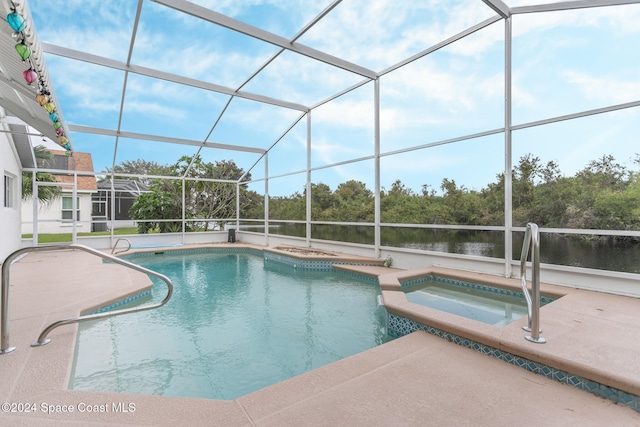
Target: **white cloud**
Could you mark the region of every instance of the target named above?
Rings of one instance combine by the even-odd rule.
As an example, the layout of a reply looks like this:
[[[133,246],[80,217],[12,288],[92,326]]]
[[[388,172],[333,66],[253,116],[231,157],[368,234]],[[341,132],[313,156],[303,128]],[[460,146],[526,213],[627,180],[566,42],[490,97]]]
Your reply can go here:
[[[550,12],[514,15],[513,22],[513,36],[517,37],[531,33],[539,33],[556,28],[598,28],[605,27],[613,29],[617,32],[629,34],[640,32],[640,5],[617,6]]]
[[[331,125],[332,127],[348,129],[371,129],[374,123],[374,113],[372,99],[339,100],[326,104],[312,112],[312,119],[314,124],[320,124]]]
[[[309,58],[304,56],[289,52],[285,52],[272,62],[255,78],[242,89],[254,93],[262,94],[276,99],[294,102],[309,106],[313,105],[362,80],[363,78],[343,70]]]
[[[460,1],[438,2],[429,1],[425,2],[376,0],[372,1],[359,0],[342,3],[323,20],[320,24],[305,35],[302,41],[316,48],[369,67],[379,71],[458,33],[492,15],[492,11],[481,2]],[[478,54],[480,49],[486,49],[494,43],[495,35],[488,33],[482,36],[484,40],[478,39],[470,50],[456,52],[461,55]]]
[[[587,99],[593,99],[608,104],[629,102],[637,99],[640,92],[640,79],[635,81],[623,81],[613,76],[595,77],[579,71],[566,71],[562,73],[568,83],[578,86]]]
[[[501,73],[485,75],[479,71],[474,71],[473,66],[464,61],[460,67],[454,63],[450,68],[424,63],[416,64],[410,67],[405,67],[387,76],[383,82],[385,94],[389,94],[399,108],[410,110],[415,109],[418,104],[420,109],[428,108],[430,112],[430,122],[439,122],[448,120],[453,115],[477,112],[487,108],[488,104],[496,105],[496,99],[502,99],[504,91],[504,81]],[[388,107],[385,114],[389,114]],[[402,116],[401,113],[394,116]]]
[[[280,133],[289,126],[300,116],[300,112],[290,110],[269,105],[261,104],[236,98],[232,102],[229,108],[225,113],[224,120],[230,122],[232,126],[238,126],[253,133],[267,137],[276,138],[276,134]],[[268,140],[263,142],[269,145],[276,140]]]
[[[321,2],[312,2],[301,0],[196,0],[195,3],[214,11],[261,28],[275,34],[290,34],[291,36],[319,14],[324,6]],[[265,8],[269,8],[269,19],[263,19],[265,14]],[[278,12],[273,12],[273,8]]]
[[[318,165],[333,164],[343,160],[346,158],[356,158],[361,154],[359,151],[344,144],[339,139],[331,140],[325,136],[317,136],[313,138],[312,153],[313,164]]]

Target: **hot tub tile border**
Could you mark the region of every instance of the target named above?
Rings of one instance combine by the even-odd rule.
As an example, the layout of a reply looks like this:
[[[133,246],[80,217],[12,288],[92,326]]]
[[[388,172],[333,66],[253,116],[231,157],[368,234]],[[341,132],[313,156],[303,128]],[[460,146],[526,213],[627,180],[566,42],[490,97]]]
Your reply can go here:
[[[387,312],[387,332],[391,337],[396,338],[421,330],[454,343],[535,373],[578,389],[591,393],[619,404],[627,406],[640,412],[640,397],[606,385],[555,368],[538,362],[533,361],[475,341],[396,315]]]
[[[422,277],[400,282],[400,286],[401,288],[424,283],[430,283],[430,282],[465,288],[488,292],[500,295],[520,298],[524,298],[524,293],[502,288],[494,287],[478,283],[469,282],[461,280],[448,278],[431,274]],[[555,298],[541,296],[541,304],[543,305],[555,301]]]

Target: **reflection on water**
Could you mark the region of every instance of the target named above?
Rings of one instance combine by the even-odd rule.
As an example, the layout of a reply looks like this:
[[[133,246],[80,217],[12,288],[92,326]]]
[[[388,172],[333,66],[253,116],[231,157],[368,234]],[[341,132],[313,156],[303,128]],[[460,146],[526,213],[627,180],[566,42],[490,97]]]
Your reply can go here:
[[[586,236],[574,236],[546,235],[542,233],[541,238],[541,251],[540,255],[542,263],[635,273],[640,273],[640,243],[631,241],[616,241],[612,239],[590,239]],[[499,258],[504,258],[505,254],[503,233],[499,231],[451,230],[381,227],[381,245],[411,249]],[[374,228],[365,226],[315,225],[312,228],[312,238],[345,242],[369,244],[374,244]],[[278,224],[270,228],[270,233],[290,236],[305,237],[305,224]],[[524,233],[514,233],[513,244],[513,258],[519,261]]]
[[[636,273],[640,273],[640,243],[615,241],[611,239],[603,240],[598,239],[588,240],[579,236],[551,236],[542,234],[540,244],[540,258],[542,263],[607,270]],[[483,231],[451,231],[416,229],[383,229],[382,236],[382,245],[424,250],[499,258],[505,257],[503,232]],[[514,233],[513,246],[513,258],[519,261],[524,233]]]
[[[480,256],[496,257],[495,254],[497,247],[496,243],[478,242],[430,242],[418,243],[412,242],[394,246],[412,249],[425,250],[438,252],[455,253]]]

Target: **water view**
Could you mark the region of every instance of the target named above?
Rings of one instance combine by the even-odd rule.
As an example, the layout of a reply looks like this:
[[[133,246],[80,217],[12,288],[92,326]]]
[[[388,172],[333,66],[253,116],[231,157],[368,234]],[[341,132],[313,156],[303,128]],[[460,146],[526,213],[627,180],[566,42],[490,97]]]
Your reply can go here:
[[[596,236],[574,236],[552,235],[541,233],[541,263],[633,273],[640,273],[640,242],[629,240],[600,239]],[[481,256],[496,258],[504,258],[504,240],[503,233],[498,231],[459,231],[407,228],[381,227],[381,244],[385,246],[450,253]],[[372,226],[312,225],[312,238],[367,244],[374,244],[374,231]],[[305,224],[275,224],[270,226],[270,233],[292,236],[305,237]],[[513,258],[519,261],[524,233],[514,233],[513,250]],[[262,231],[253,228],[251,231]]]

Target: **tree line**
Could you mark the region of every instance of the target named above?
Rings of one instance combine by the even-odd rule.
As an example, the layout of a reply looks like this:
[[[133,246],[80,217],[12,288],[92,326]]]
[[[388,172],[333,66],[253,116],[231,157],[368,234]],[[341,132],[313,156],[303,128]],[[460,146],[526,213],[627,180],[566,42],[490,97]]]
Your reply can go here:
[[[184,177],[184,214],[186,219],[191,220],[186,222],[186,231],[201,231],[214,229],[222,224],[214,219],[235,218],[236,210],[236,180],[250,181],[251,175],[247,174],[232,161],[205,162],[199,157],[182,156],[176,163],[169,165],[162,165],[140,159],[132,161],[126,161],[114,167],[109,173],[135,174],[174,177],[174,179],[146,178],[137,178],[149,187],[150,191],[139,196],[135,201],[129,211],[130,218],[138,221],[138,233],[146,233],[155,231],[164,232],[182,232],[183,198],[183,180],[176,177]],[[241,212],[256,203],[262,203],[261,197],[254,192],[247,191],[246,184],[240,184],[240,203]],[[220,181],[207,181],[202,179],[211,179]]]
[[[552,161],[544,164],[534,155],[528,154],[520,158],[512,173],[512,221],[515,226],[524,226],[528,222],[536,222],[540,227],[618,230],[640,230],[640,184],[638,172],[629,170],[620,164],[609,154],[592,161],[570,178],[563,176],[557,163]],[[439,192],[425,184],[418,194],[398,180],[394,181],[390,188],[381,190],[381,222],[386,223],[483,225],[487,226],[504,225],[504,203],[505,177],[503,173],[497,175],[496,180],[480,190],[470,189],[458,184],[453,179],[443,178]],[[374,218],[374,193],[359,181],[346,181],[333,191],[325,184],[311,184],[312,220],[321,221],[372,222]],[[304,219],[306,192],[287,197],[270,200],[270,219]],[[633,163],[640,164],[638,155]]]
[[[531,153],[521,157],[512,172],[512,191],[513,225],[523,226],[532,221],[542,227],[617,230],[640,230],[640,190],[639,173],[618,163],[611,154],[591,161],[573,176],[564,176],[555,161],[545,163]],[[505,175],[497,174],[495,181],[478,190],[459,185],[453,179],[443,178],[439,191],[425,184],[418,193],[397,180],[388,188],[381,189],[381,222],[386,223],[482,225],[491,226],[504,225],[504,205]],[[324,183],[311,183],[311,217],[313,221],[374,222],[374,193],[362,181],[350,180],[338,185],[334,191]],[[220,179],[250,181],[251,177],[232,161],[208,163],[185,156],[173,165],[161,165],[141,160],[123,163],[113,168],[116,173],[154,174],[180,176]],[[185,181],[185,204],[186,218],[235,218],[235,184],[222,182]],[[148,182],[151,192],[138,197],[130,212],[132,219],[146,220],[182,218],[182,182],[177,179],[155,179]],[[306,220],[306,188],[289,196],[269,198],[269,218],[276,220]],[[240,217],[248,219],[264,219],[264,197],[240,184]],[[159,222],[142,225],[141,233],[157,227],[162,231],[173,231],[180,222]],[[189,225],[192,229],[208,229],[209,225],[206,221],[196,221]],[[640,166],[640,155],[635,155],[634,164]]]

